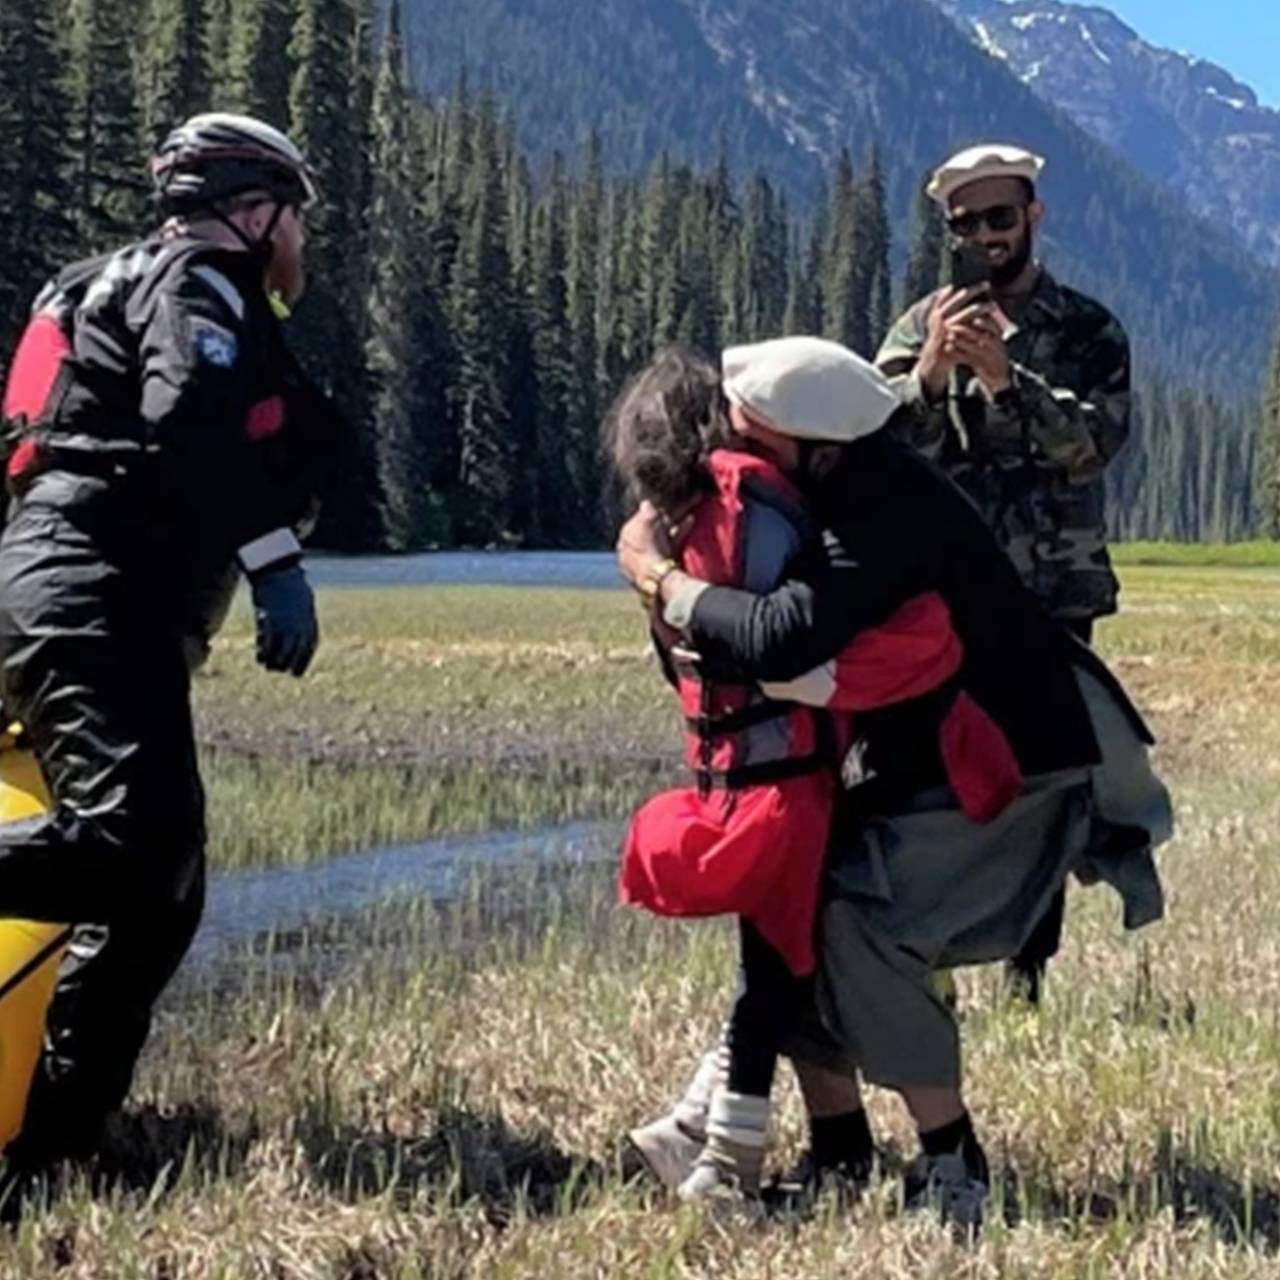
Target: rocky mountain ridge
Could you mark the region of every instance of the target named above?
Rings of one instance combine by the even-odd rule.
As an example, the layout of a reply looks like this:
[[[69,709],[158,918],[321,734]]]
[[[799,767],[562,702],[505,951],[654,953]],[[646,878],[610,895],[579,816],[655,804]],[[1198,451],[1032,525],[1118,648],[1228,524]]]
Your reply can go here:
[[[934,0],[981,49],[1096,138],[1115,149],[1148,177],[1180,195],[1194,212],[1217,225],[1230,225],[1244,246],[1270,263],[1280,264],[1280,112],[1260,103],[1255,92],[1221,67],[1187,53],[1161,48],[1147,41],[1113,13],[1102,7],[1051,0]]]

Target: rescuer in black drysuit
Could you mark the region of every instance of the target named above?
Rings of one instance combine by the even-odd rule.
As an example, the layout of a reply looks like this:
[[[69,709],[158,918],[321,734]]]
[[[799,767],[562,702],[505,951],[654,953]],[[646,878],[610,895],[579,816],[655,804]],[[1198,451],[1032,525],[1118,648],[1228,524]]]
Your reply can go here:
[[[302,567],[298,531],[311,516],[325,461],[334,455],[339,422],[328,400],[309,384],[285,344],[281,319],[304,288],[302,211],[316,195],[303,155],[284,134],[248,116],[198,115],[170,133],[150,165],[165,223],[160,231],[118,252],[64,269],[40,294],[10,366],[4,401],[11,511],[0,544],[0,683],[5,715],[21,721],[56,802],[49,815],[0,828],[0,914],[76,925],[49,1014],[45,1050],[33,1084],[24,1130],[9,1156],[21,1167],[95,1149],[106,1116],[122,1103],[150,1025],[152,1007],[190,945],[203,907],[205,823],[189,699],[189,673],[202,659],[242,572],[249,581],[257,629],[257,660],[269,670],[303,675],[319,642],[313,596]]]

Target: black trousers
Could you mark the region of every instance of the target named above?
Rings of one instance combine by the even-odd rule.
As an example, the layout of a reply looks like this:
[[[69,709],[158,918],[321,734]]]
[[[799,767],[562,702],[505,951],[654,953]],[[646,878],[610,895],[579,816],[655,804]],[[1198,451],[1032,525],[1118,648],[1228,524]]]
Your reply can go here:
[[[21,1150],[36,1161],[94,1148],[105,1117],[123,1101],[150,1025],[152,1007],[190,945],[202,911],[204,892],[204,807],[189,704],[189,680],[180,629],[166,624],[140,576],[104,561],[97,540],[55,508],[23,505],[13,514],[0,542],[0,687],[6,716],[22,721],[55,801],[50,814],[0,828],[0,915],[70,923],[77,927],[49,1011],[45,1050],[32,1090]]]

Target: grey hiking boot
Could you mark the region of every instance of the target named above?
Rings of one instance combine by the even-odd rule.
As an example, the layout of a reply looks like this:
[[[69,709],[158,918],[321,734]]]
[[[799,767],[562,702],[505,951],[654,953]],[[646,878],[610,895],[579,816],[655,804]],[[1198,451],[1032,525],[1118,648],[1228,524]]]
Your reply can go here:
[[[628,1141],[631,1153],[636,1159],[632,1163],[642,1168],[670,1190],[677,1190],[690,1175],[706,1143],[706,1137],[685,1127],[674,1114],[668,1114],[648,1124],[628,1131]]]

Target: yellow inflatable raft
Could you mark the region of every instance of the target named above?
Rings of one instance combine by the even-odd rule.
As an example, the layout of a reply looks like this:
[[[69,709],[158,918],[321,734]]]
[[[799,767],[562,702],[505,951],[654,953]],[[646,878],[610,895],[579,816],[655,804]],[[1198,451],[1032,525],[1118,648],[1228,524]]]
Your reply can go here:
[[[56,981],[58,968],[72,933],[70,926],[0,918],[0,1149],[13,1140],[21,1130],[28,1094],[41,1049],[46,1014]],[[16,821],[45,812],[51,799],[33,754],[22,745],[19,729],[14,725],[0,734],[0,822]]]

